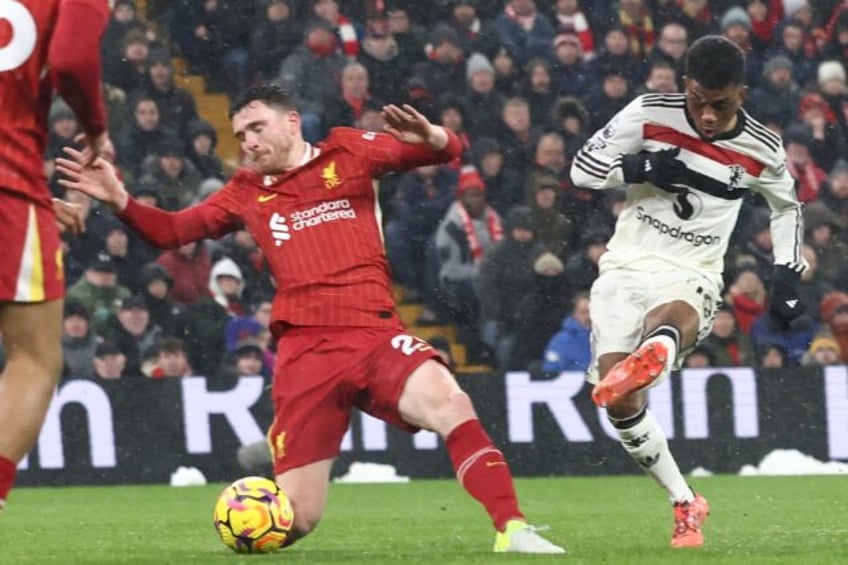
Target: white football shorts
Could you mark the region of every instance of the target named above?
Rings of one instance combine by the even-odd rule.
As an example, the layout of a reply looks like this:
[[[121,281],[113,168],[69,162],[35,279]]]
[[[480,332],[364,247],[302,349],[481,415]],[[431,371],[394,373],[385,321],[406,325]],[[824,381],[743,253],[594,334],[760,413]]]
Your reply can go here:
[[[717,307],[721,300],[722,276],[689,270],[678,270],[654,272],[618,269],[612,269],[600,275],[592,285],[590,297],[590,313],[592,324],[592,361],[586,378],[593,383],[598,383],[597,359],[600,355],[617,352],[628,353],[635,350],[643,338],[643,323],[648,312],[662,305],[675,301],[683,301],[691,305],[699,315],[699,342],[710,333]],[[678,369],[687,352],[679,352],[674,366]]]

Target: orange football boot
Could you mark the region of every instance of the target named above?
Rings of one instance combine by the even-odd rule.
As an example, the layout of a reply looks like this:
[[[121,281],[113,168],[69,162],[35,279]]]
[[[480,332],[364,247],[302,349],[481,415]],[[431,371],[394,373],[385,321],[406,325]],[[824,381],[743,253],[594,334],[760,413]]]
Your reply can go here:
[[[678,503],[674,505],[675,528],[671,541],[671,546],[677,548],[702,547],[704,543],[702,528],[709,514],[709,504],[703,496],[696,494],[695,499],[691,502]]]
[[[595,404],[600,407],[605,407],[621,398],[629,395],[652,384],[665,370],[668,353],[666,346],[657,342],[651,342],[641,347],[613,367],[609,372],[594,388],[592,392],[592,397]]]

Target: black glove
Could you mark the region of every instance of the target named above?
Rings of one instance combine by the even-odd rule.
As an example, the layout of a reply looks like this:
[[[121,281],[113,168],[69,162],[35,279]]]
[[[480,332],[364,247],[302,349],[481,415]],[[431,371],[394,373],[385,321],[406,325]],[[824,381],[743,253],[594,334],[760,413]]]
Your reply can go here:
[[[689,172],[685,164],[675,157],[679,154],[680,148],[675,148],[652,152],[644,152],[624,155],[622,159],[622,167],[624,180],[629,184],[648,182],[665,191],[675,193],[685,191],[690,184],[691,180]]]
[[[804,313],[806,307],[800,300],[798,294],[798,287],[800,280],[800,274],[781,264],[774,267],[769,304],[769,311],[777,324],[783,329],[788,329],[793,321]]]

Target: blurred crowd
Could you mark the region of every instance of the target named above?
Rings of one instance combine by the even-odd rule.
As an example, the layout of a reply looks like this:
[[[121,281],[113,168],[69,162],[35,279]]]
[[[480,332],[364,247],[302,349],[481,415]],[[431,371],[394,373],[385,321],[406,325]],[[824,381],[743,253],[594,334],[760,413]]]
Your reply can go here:
[[[801,286],[808,313],[788,331],[778,331],[766,311],[773,257],[768,208],[760,197],[749,194],[727,258],[726,295],[711,335],[686,358],[687,367],[740,366],[777,367],[848,362],[848,93],[848,1],[829,0],[579,0],[299,0],[149,0],[145,20],[132,0],[116,0],[102,44],[104,85],[118,165],[131,194],[149,204],[175,211],[200,201],[221,187],[238,162],[223,162],[216,154],[217,131],[198,117],[196,100],[174,84],[173,57],[183,57],[191,72],[204,76],[208,91],[233,95],[261,79],[277,82],[293,93],[301,110],[305,138],[315,143],[338,125],[381,131],[383,103],[409,103],[459,136],[466,150],[463,159],[384,178],[381,189],[387,251],[395,281],[406,290],[403,300],[424,305],[418,324],[454,324],[471,363],[487,363],[497,369],[584,370],[589,361],[588,291],[624,200],[623,190],[591,191],[572,186],[568,173],[572,157],[591,134],[639,94],[680,92],[686,47],[703,34],[724,34],[748,54],[746,111],[783,137],[789,169],[805,207],[807,269]],[[274,288],[260,251],[247,231],[163,252],[145,244],[109,212],[76,193],[64,193],[53,173],[53,160],[79,131],[73,113],[58,99],[51,111],[45,167],[54,193],[84,206],[87,233],[66,243],[67,300],[63,342],[68,376],[105,378],[269,373],[274,353],[267,325]]]

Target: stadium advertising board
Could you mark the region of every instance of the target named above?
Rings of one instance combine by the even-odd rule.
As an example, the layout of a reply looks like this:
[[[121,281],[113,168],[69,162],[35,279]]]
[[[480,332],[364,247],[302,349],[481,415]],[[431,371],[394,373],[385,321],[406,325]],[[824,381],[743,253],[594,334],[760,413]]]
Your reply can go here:
[[[181,379],[109,381],[69,380],[59,386],[35,450],[20,464],[20,485],[164,483],[178,466],[198,467],[210,481],[224,481],[245,474],[236,461],[236,449],[243,444],[262,440],[272,414],[267,387],[259,376],[228,380],[196,377]],[[650,391],[650,406],[666,432],[679,464],[685,472],[699,465],[715,472],[736,473],[743,464],[756,464],[770,451],[781,448],[796,449],[822,460],[848,460],[848,367],[839,366],[820,369],[771,370],[756,372],[749,368],[687,370]],[[590,402],[580,373],[534,376],[524,372],[461,377],[462,384],[475,401],[479,414],[496,442],[503,450],[517,476],[636,473],[637,469],[622,452],[602,412]],[[395,464],[399,474],[414,477],[444,477],[452,474],[449,458],[435,435],[425,431],[410,437],[366,415],[355,414],[334,473],[343,474],[353,460]]]

